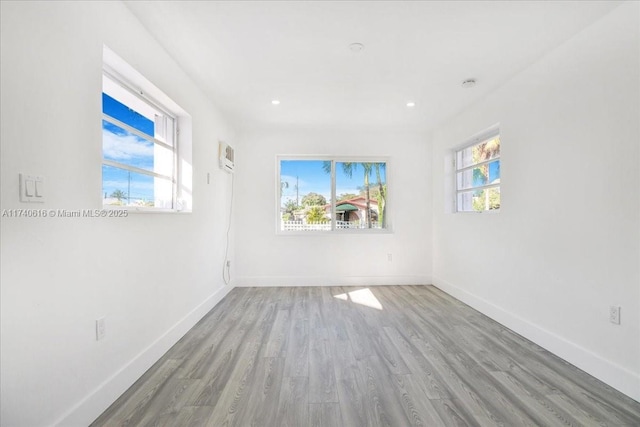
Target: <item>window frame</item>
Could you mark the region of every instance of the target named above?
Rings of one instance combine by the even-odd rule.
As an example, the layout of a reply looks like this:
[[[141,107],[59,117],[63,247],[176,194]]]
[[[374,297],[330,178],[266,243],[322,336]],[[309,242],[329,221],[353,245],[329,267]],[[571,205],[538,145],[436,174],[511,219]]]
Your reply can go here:
[[[101,167],[108,166],[158,179],[164,179],[171,183],[171,207],[119,205],[109,205],[102,202],[102,209],[109,209],[126,210],[130,212],[179,212],[183,211],[179,198],[179,191],[181,171],[179,169],[180,145],[179,139],[180,129],[179,114],[175,113],[142,90],[108,64],[103,62],[102,79],[106,78],[152,109],[156,110],[173,123],[173,128],[167,139],[172,138],[170,143],[162,141],[155,136],[150,136],[128,124],[106,114],[102,106],[101,122],[105,121],[149,142],[171,151],[171,176],[104,158],[104,147],[102,151]],[[105,93],[110,96],[109,93],[104,92],[104,82],[101,94]],[[121,102],[126,107],[133,108]],[[165,122],[165,131],[167,126]]]
[[[501,209],[501,204],[499,209],[485,209],[480,211],[472,210],[461,210],[458,200],[459,194],[474,191],[490,190],[496,187],[500,192],[500,202],[502,199],[501,187],[502,181],[502,175],[500,172],[500,182],[493,184],[489,183],[487,184],[469,188],[459,188],[458,181],[458,173],[471,170],[480,166],[487,165],[496,161],[500,161],[500,168],[502,165],[502,145],[501,134],[499,126],[495,126],[473,137],[452,150],[453,178],[453,213],[467,214],[490,213],[499,213]],[[467,149],[491,140],[497,137],[500,138],[500,154],[496,157],[483,161],[465,166],[458,166],[458,154]]]
[[[275,222],[276,234],[285,236],[316,235],[349,234],[389,234],[393,232],[390,219],[388,197],[385,204],[386,228],[336,228],[336,164],[345,162],[362,163],[386,163],[385,182],[387,189],[387,193],[389,188],[389,178],[388,171],[390,163],[390,158],[383,156],[342,156],[320,155],[276,155],[275,178]],[[331,230],[281,230],[281,161],[287,161],[331,161],[331,167],[330,181],[331,189],[331,195],[329,203],[331,204]]]

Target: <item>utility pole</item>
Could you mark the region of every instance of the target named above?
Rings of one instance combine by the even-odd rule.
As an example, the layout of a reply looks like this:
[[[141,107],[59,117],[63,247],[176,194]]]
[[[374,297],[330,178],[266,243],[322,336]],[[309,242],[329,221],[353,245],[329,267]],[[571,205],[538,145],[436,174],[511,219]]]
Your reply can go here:
[[[296,206],[299,206],[299,195],[298,176],[296,176],[296,187],[295,185],[296,191]]]
[[[128,171],[128,188],[127,197],[128,201],[127,204],[130,205],[130,186],[131,180],[130,171]]]

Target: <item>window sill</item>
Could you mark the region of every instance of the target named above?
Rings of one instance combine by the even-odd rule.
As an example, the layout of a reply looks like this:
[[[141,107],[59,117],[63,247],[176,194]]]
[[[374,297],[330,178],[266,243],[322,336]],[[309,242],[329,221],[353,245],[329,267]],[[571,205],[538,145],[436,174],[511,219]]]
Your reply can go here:
[[[452,212],[455,214],[491,214],[491,215],[500,213],[500,209],[492,209],[494,210],[478,211],[460,211]]]
[[[275,231],[277,236],[325,236],[348,235],[382,235],[393,234],[393,229],[386,229],[382,230],[378,229],[346,229],[327,231],[318,230],[316,231],[284,231],[279,229]]]
[[[102,207],[104,210],[119,211],[126,211],[132,214],[188,214],[192,213],[192,210],[161,209],[162,208],[149,208],[130,206],[120,206],[106,205]]]

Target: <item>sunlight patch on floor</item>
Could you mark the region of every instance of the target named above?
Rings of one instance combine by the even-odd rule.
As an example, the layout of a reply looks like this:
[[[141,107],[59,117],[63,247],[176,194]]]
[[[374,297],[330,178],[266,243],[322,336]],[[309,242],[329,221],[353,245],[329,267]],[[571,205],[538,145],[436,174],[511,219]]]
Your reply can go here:
[[[354,291],[333,296],[336,298],[346,301],[350,299],[352,302],[372,308],[380,310],[384,309],[380,302],[371,291],[369,288],[365,288]]]

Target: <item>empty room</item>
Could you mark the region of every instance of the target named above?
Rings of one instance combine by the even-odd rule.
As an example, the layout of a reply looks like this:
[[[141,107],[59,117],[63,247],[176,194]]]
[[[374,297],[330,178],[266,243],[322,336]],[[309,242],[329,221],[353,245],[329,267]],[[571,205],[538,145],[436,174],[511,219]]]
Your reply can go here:
[[[640,1],[0,1],[0,165],[1,169],[0,336],[0,426],[5,427],[164,426],[349,427],[386,426],[640,426]]]

